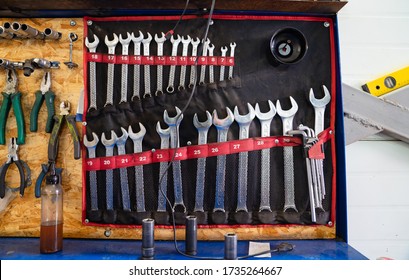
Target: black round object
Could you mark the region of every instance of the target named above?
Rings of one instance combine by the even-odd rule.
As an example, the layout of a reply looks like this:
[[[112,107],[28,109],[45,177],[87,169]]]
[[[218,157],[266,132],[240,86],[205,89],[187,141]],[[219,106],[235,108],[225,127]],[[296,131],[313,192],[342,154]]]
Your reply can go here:
[[[305,37],[299,30],[292,28],[283,28],[285,29],[278,30],[272,37],[270,41],[270,49],[276,61],[283,64],[293,64],[299,62],[304,56],[308,48],[307,42]]]

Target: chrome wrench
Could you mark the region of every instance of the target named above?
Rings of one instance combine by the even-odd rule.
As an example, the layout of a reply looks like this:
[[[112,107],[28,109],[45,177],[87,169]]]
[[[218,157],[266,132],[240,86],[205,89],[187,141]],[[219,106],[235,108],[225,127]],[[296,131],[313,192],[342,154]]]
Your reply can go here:
[[[169,117],[168,113],[165,109],[164,114],[164,122],[169,126],[170,130],[170,140],[171,142],[170,147],[173,149],[179,148],[180,143],[179,142],[179,126],[183,118],[183,114],[181,114],[181,110],[177,107],[175,107],[177,115],[173,117]],[[183,201],[183,189],[181,171],[181,164],[180,160],[176,160],[173,162],[173,166],[174,190],[175,200],[173,208],[174,212],[177,206],[181,206],[185,214],[186,208]]]
[[[196,186],[196,190],[195,205],[194,212],[204,212],[203,204],[204,200],[204,192],[205,178],[206,158],[197,158],[197,171]],[[207,118],[204,122],[200,122],[196,113],[193,119],[193,123],[196,128],[198,132],[198,145],[202,145],[207,143],[207,139],[208,131],[211,126],[213,122],[212,120],[212,116],[207,110],[206,113]]]
[[[114,66],[113,62],[108,64],[107,77],[107,97],[106,102],[104,106],[111,105],[113,105],[114,83]],[[117,44],[119,40],[117,35],[114,32],[113,35],[114,39],[110,41],[107,34],[105,37],[105,43],[108,48],[108,54],[112,56],[115,56],[115,49]]]
[[[235,56],[235,52],[236,44],[237,43],[234,42],[230,43],[230,57],[234,57]],[[233,79],[233,68],[234,68],[233,66],[229,66],[229,70],[228,77],[229,80]]]
[[[150,82],[150,65],[144,65],[144,76],[145,92],[143,96],[143,98],[149,97],[153,96],[151,95]],[[142,41],[143,47],[143,52],[144,56],[149,56],[150,54],[150,42],[152,41],[152,37],[150,33],[148,32],[147,31],[148,37],[143,39]]]
[[[133,81],[134,87],[133,95],[131,99],[133,101],[135,97],[139,99],[140,99],[140,65],[135,63],[134,68],[134,77]],[[133,41],[134,45],[134,55],[136,56],[140,56],[141,54],[141,43],[144,37],[142,32],[140,30],[139,32],[139,36],[137,37],[134,36],[134,33],[131,33],[131,40]]]
[[[168,93],[173,93],[174,91],[174,83],[176,66],[175,65],[171,65],[170,68],[168,85],[167,90]],[[172,34],[171,40],[170,38],[172,45],[171,57],[176,57],[177,56],[178,46],[181,41],[181,37],[178,34],[176,40]]]
[[[284,212],[289,209],[293,209],[294,211],[298,212],[295,203],[295,197],[294,174],[293,149],[293,147],[287,146],[283,148],[284,160],[284,191],[285,195]],[[277,100],[276,109],[279,116],[281,117],[283,125],[283,135],[288,135],[287,132],[293,129],[293,122],[294,116],[298,110],[298,106],[295,100],[290,96],[291,105],[292,105],[291,109],[287,110],[283,110],[279,100]]]
[[[121,96],[120,103],[127,102],[127,96],[128,76],[128,64],[122,64],[121,69]],[[125,38],[122,37],[122,34],[119,35],[119,40],[122,46],[122,55],[124,56],[128,56],[129,52],[129,42],[130,44],[132,38],[130,33],[128,31],[127,33],[127,37]]]
[[[261,187],[260,204],[259,211],[265,211],[272,212],[270,205],[270,149],[262,149],[261,152]],[[269,111],[264,113],[261,112],[258,104],[255,105],[255,114],[258,119],[260,123],[261,131],[261,137],[269,137],[270,135],[271,122],[276,114],[276,110],[274,105],[272,101],[268,100],[269,107]]]
[[[121,194],[122,198],[123,210],[127,211],[131,211],[130,200],[129,184],[128,179],[127,169],[125,166],[124,168],[120,168],[120,176]],[[118,150],[118,155],[125,155],[126,153],[125,146],[128,136],[127,130],[122,127],[121,126],[122,135],[121,137],[117,137],[116,145]]]
[[[248,152],[240,152],[239,155],[238,183],[238,190],[237,205],[236,212],[243,211],[248,213],[247,204],[247,192],[248,170]],[[253,107],[248,103],[247,104],[249,113],[245,115],[240,115],[237,105],[234,109],[234,120],[238,123],[239,127],[239,139],[249,139],[249,131],[251,123],[255,117],[255,112]]]
[[[224,81],[225,73],[225,66],[223,65],[221,66],[220,67],[220,76],[219,81]],[[225,46],[224,45],[221,49],[221,56],[225,58],[227,53],[228,48]]]
[[[89,171],[90,183],[90,190],[91,206],[91,210],[98,210],[98,200],[97,185],[97,181],[96,170],[91,170],[93,171]],[[89,141],[85,133],[83,139],[83,145],[87,148],[88,152],[88,158],[93,159],[91,158],[96,158],[96,147],[99,141],[99,139],[97,135],[93,132],[92,131],[93,139]]]
[[[213,212],[219,212],[217,211],[225,212],[224,205],[225,185],[226,163],[226,155],[217,155],[216,176],[216,183],[215,200],[215,204]],[[227,113],[227,117],[223,119],[219,119],[218,115],[216,110],[213,111],[213,124],[217,130],[217,140],[219,143],[227,141],[228,131],[230,126],[234,121],[234,115],[232,111],[228,108],[226,108]]]
[[[209,65],[209,81],[210,83],[214,83],[214,67],[213,65]],[[208,47],[209,57],[213,57],[214,53],[214,48],[216,47],[212,44],[211,43]]]
[[[195,83],[196,83],[197,79],[196,75],[197,69],[197,65],[195,62],[195,64],[191,66],[190,79],[189,88],[192,88]],[[198,38],[196,38],[196,40],[191,39],[192,49],[192,57],[195,57],[196,61],[197,59],[197,54],[198,46],[200,43],[200,39]]]
[[[191,41],[191,37],[188,35],[187,34],[187,39],[183,36],[181,40],[182,46],[182,57],[186,59],[186,63],[187,61],[188,48],[189,46]],[[186,70],[186,65],[182,65],[181,67],[180,78],[180,83],[178,89],[180,91],[184,90],[185,88]]]
[[[107,210],[113,210],[113,171],[112,169],[108,169],[107,171],[106,169],[106,204]],[[111,136],[110,140],[106,139],[105,133],[102,133],[101,141],[104,146],[105,146],[106,150],[106,157],[110,157],[113,156],[114,147],[117,140],[117,136],[113,130],[111,130]]]
[[[136,202],[137,212],[145,212],[145,204],[144,183],[144,179],[143,166],[139,165],[135,167],[135,175],[136,197]],[[133,140],[134,147],[133,149],[134,153],[139,153],[143,151],[143,139],[146,133],[146,129],[141,122],[139,123],[140,131],[136,133],[133,130],[131,124],[128,128],[128,132],[129,138]]]
[[[92,109],[97,109],[96,98],[96,62],[90,62],[89,65],[90,69],[89,70],[90,75],[89,79],[90,87],[90,105],[88,109],[88,111]],[[85,44],[88,49],[89,53],[96,53],[96,50],[99,43],[99,41],[98,37],[94,34],[94,40],[93,42],[89,42],[88,38],[85,38]]]
[[[205,83],[206,65],[201,65],[201,70],[200,74],[199,85],[204,85]],[[207,53],[210,42],[209,38],[206,38],[208,39],[204,42],[203,47],[202,53],[202,57],[206,57],[207,55]]]
[[[168,179],[167,178],[167,167],[168,163],[166,162],[160,162],[159,173],[159,177],[160,183],[158,193],[158,206],[157,211],[160,212],[165,212],[166,210],[167,183]],[[156,130],[159,135],[161,140],[161,144],[160,148],[163,149],[169,149],[170,128],[162,129],[159,120],[156,127]]]
[[[163,94],[163,65],[157,65],[157,89],[155,93],[156,96],[160,94]],[[156,33],[154,38],[157,44],[157,55],[158,57],[162,57],[163,55],[163,47],[164,43],[166,40],[165,34],[162,32],[160,38]]]

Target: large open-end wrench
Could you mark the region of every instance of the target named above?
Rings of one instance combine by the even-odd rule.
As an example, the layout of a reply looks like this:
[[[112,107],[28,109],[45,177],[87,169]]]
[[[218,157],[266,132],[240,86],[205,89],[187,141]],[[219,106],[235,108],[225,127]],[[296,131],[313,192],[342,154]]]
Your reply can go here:
[[[234,57],[235,53],[236,44],[237,43],[233,42],[231,43],[230,44],[230,57]],[[233,68],[234,68],[233,66],[229,66],[228,78],[229,80],[233,79]]]
[[[329,91],[324,84],[322,86],[324,94],[324,97],[320,99],[316,99],[312,88],[311,90],[310,88],[309,97],[310,102],[314,108],[315,114],[315,118],[314,131],[317,136],[320,133],[324,130],[324,125],[325,113],[326,105],[331,101],[331,96]],[[326,193],[325,186],[325,182],[323,166],[323,160],[319,160],[318,166],[320,175],[319,177],[321,188],[322,198],[325,198]]]
[[[96,62],[91,61],[89,64],[90,69],[89,70],[90,97],[90,104],[88,110],[88,111],[92,109],[97,109],[96,98]],[[99,41],[98,37],[94,34],[94,40],[93,42],[89,42],[88,38],[85,38],[85,44],[88,49],[89,53],[96,53],[96,50],[99,43]]]
[[[107,210],[113,210],[113,171],[112,169],[108,169],[107,171],[106,169],[106,206]],[[117,136],[113,130],[111,130],[111,136],[110,140],[106,139],[105,133],[102,133],[101,141],[104,146],[105,146],[106,150],[106,157],[110,157],[113,156],[113,155],[115,144],[117,140]]]
[[[195,83],[196,83],[197,79],[196,75],[197,65],[195,64],[193,65],[191,65],[190,79],[189,88],[192,88]],[[191,55],[197,59],[197,54],[198,46],[200,43],[200,39],[198,38],[197,37],[194,41],[192,38],[191,42],[192,46],[192,53]]]
[[[262,149],[261,152],[261,187],[260,204],[259,211],[267,211],[271,212],[270,201],[270,149]],[[258,104],[255,105],[255,114],[258,119],[260,123],[261,131],[261,137],[270,137],[270,132],[271,122],[276,114],[276,110],[274,105],[272,101],[268,100],[269,107],[269,111],[264,113],[261,112]]]
[[[131,99],[133,101],[135,97],[139,99],[140,99],[140,65],[135,63],[134,68],[133,91],[133,95]],[[134,33],[131,33],[131,40],[133,41],[134,47],[134,55],[136,56],[140,56],[141,54],[141,43],[144,37],[142,32],[140,30],[139,32],[139,36],[137,37],[134,36]]]
[[[287,146],[283,148],[284,160],[284,190],[285,200],[283,212],[287,211],[288,209],[292,209],[298,213],[295,203],[295,197],[294,174],[293,149],[293,147]],[[287,135],[287,132],[293,129],[293,122],[294,116],[298,110],[298,106],[295,100],[290,96],[290,99],[292,107],[288,110],[283,110],[279,100],[277,100],[276,109],[279,116],[281,117],[283,126],[283,135]]]
[[[156,96],[160,94],[163,94],[163,65],[157,65],[157,89],[155,93]],[[156,33],[154,38],[157,44],[157,55],[158,57],[162,57],[163,55],[163,47],[164,43],[166,40],[165,34],[162,32],[160,38]]]
[[[150,66],[151,65],[148,64],[144,65],[144,79],[145,91],[143,97],[143,98],[150,97],[152,96],[151,91],[150,82]],[[142,41],[143,47],[143,55],[145,56],[149,56],[150,54],[150,42],[152,41],[152,37],[150,33],[148,31],[147,33],[148,37],[143,39]]]
[[[182,46],[182,57],[187,60],[185,61],[187,62],[188,47],[189,47],[191,40],[191,38],[188,34],[186,40],[184,36],[183,36],[181,40]],[[181,68],[180,77],[180,81],[179,85],[178,90],[181,91],[185,89],[186,71],[186,65],[182,65]]]
[[[247,190],[248,168],[248,152],[240,152],[239,155],[238,183],[238,190],[237,205],[236,212],[243,211],[248,212],[247,207]],[[239,126],[239,139],[245,139],[249,138],[249,132],[251,123],[255,117],[255,112],[253,107],[248,103],[247,105],[249,113],[245,115],[240,115],[237,105],[234,109],[234,117]]]
[[[170,130],[170,140],[171,142],[170,147],[173,149],[179,148],[180,143],[179,142],[179,126],[183,118],[183,115],[178,107],[175,107],[177,115],[173,117],[169,117],[168,113],[165,109],[164,114],[164,122],[169,126]],[[177,206],[181,206],[185,214],[186,208],[183,201],[183,189],[181,171],[181,164],[180,160],[176,160],[173,162],[173,166],[174,192],[175,200],[173,208],[174,212]]]
[[[128,179],[127,168],[120,168],[120,176],[121,194],[122,198],[123,210],[127,211],[131,211],[130,200],[129,183]],[[121,127],[122,135],[121,137],[117,137],[116,145],[118,150],[118,155],[125,155],[126,153],[125,145],[127,140],[128,136],[127,130],[125,128]]]
[[[109,105],[113,105],[114,84],[114,63],[110,63],[108,64],[107,77],[107,96],[105,106]],[[108,48],[108,54],[113,56],[115,55],[115,51],[116,45],[117,45],[119,40],[118,36],[114,33],[113,34],[114,39],[113,40],[109,40],[107,34],[105,37],[105,43]]]
[[[171,65],[170,68],[168,84],[167,91],[169,93],[173,93],[174,91],[174,81],[175,77],[176,65]],[[171,56],[177,59],[176,57],[178,52],[178,46],[182,39],[180,35],[177,35],[176,40],[172,34],[172,36],[170,40],[172,44],[172,47]]]
[[[97,181],[96,170],[91,170],[93,171],[89,171],[90,183],[90,190],[91,206],[91,210],[98,210],[98,200],[97,185]],[[99,139],[97,135],[93,132],[92,131],[93,139],[89,141],[86,134],[84,134],[83,141],[84,146],[87,148],[88,152],[88,158],[93,159],[91,158],[96,158],[96,147],[99,141]]]
[[[197,158],[197,171],[196,186],[196,190],[195,205],[194,212],[204,212],[203,204],[204,200],[204,192],[205,178],[206,158]],[[207,118],[204,122],[200,122],[196,113],[193,119],[193,123],[196,128],[198,132],[198,145],[202,145],[207,143],[207,137],[209,129],[213,123],[212,116],[207,110],[206,113]]]
[[[219,81],[224,81],[225,73],[225,67],[226,66],[222,65],[220,67],[220,74]],[[226,56],[228,48],[226,46],[222,46],[224,47],[221,47],[221,55],[224,59]]]
[[[201,70],[200,74],[199,85],[204,85],[205,83],[206,65],[201,65]],[[207,56],[208,48],[210,43],[210,39],[208,37],[204,43],[203,42],[202,57],[206,57]]]
[[[160,212],[165,212],[166,210],[167,183],[168,179],[167,178],[167,167],[168,163],[166,162],[160,162],[159,173],[159,179],[160,181],[158,193],[158,206],[157,211]],[[170,128],[166,128],[166,129],[161,128],[160,122],[158,121],[156,128],[156,130],[159,135],[161,140],[161,144],[160,148],[163,149],[169,149]]]
[[[137,212],[145,212],[145,203],[144,184],[144,180],[143,167],[144,166],[140,165],[135,167],[135,175],[136,197],[136,202]],[[140,131],[136,133],[133,130],[131,124],[128,128],[128,132],[129,138],[131,138],[133,142],[134,146],[134,153],[139,153],[143,151],[143,139],[146,133],[146,129],[141,122],[139,123]]]
[[[121,96],[120,103],[125,102],[127,102],[127,94],[128,88],[127,90],[128,82],[128,64],[124,63],[121,67]],[[131,41],[132,38],[130,33],[128,31],[127,33],[127,37],[125,38],[122,37],[122,34],[119,35],[119,42],[121,43],[122,47],[122,55],[124,56],[128,56],[129,52],[129,45]]]
[[[215,203],[213,212],[222,211],[220,212],[225,212],[224,206],[225,186],[226,162],[226,155],[217,155],[216,176],[216,180]],[[226,108],[227,113],[227,117],[223,119],[219,119],[218,115],[216,110],[213,111],[213,124],[217,130],[217,140],[219,143],[227,141],[228,131],[230,126],[234,121],[234,115],[232,111],[228,108]]]

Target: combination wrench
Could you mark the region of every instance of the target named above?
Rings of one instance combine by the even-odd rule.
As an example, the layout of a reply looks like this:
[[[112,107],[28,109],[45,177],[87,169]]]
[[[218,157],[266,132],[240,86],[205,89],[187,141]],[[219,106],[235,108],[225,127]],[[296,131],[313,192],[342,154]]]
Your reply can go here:
[[[260,205],[259,210],[260,212],[265,211],[272,212],[270,205],[270,149],[262,149],[261,152],[261,186]],[[271,122],[276,114],[276,110],[274,105],[272,101],[268,100],[269,110],[268,112],[263,113],[260,111],[259,104],[255,104],[255,114],[260,123],[261,131],[261,137],[269,137],[270,135]]]
[[[295,196],[294,173],[293,148],[294,147],[286,146],[283,148],[284,162],[284,189],[285,201],[283,210],[285,213],[288,209],[292,209],[298,213],[295,203]],[[292,107],[288,110],[283,110],[281,106],[280,101],[278,99],[276,106],[277,113],[281,118],[283,126],[283,135],[288,135],[287,132],[293,129],[293,120],[295,115],[298,110],[298,106],[295,100],[290,96],[290,99]]]
[[[214,83],[214,67],[211,63],[211,65],[209,65],[209,83]],[[208,47],[208,49],[209,57],[213,57],[214,53],[214,48],[216,47],[212,44],[211,43]]]
[[[139,99],[140,99],[140,65],[135,63],[134,68],[134,73],[133,86],[134,84],[133,91],[133,95],[131,99],[133,102],[135,97]],[[135,37],[134,33],[131,33],[131,40],[133,41],[134,47],[134,56],[137,57],[141,55],[141,43],[144,37],[142,32],[140,30],[139,32],[139,36]]]
[[[233,43],[230,43],[230,57],[234,58],[235,54],[236,43],[235,42],[231,42]],[[228,78],[229,80],[233,79],[233,66],[229,66]]]
[[[226,66],[222,65],[220,67],[220,74],[219,81],[224,81],[225,73],[225,67]],[[226,46],[222,46],[224,47],[221,47],[221,58],[222,56],[224,60],[225,59],[227,52],[228,48]]]
[[[156,96],[160,94],[163,94],[163,65],[157,65],[157,89],[155,93]],[[166,40],[165,34],[162,32],[160,38],[156,33],[154,38],[157,44],[157,56],[159,57],[163,57],[163,47],[164,43]]]
[[[120,103],[127,102],[127,98],[128,74],[128,64],[124,63],[121,67],[121,96]],[[121,43],[122,47],[122,54],[124,57],[129,55],[129,45],[131,41],[132,37],[130,33],[128,31],[127,33],[127,37],[125,38],[122,37],[122,34],[119,35],[119,42]]]
[[[89,171],[90,183],[90,192],[91,206],[91,210],[98,210],[98,203],[97,182],[97,175],[95,170],[91,170],[93,171]],[[97,135],[93,132],[92,133],[93,139],[89,141],[85,133],[83,139],[83,145],[87,148],[88,152],[88,158],[92,159],[97,157],[96,156],[96,147],[99,141],[99,139]]]
[[[175,77],[176,65],[171,65],[170,68],[168,85],[167,90],[168,93],[173,93],[174,91],[174,81]],[[171,58],[177,60],[178,46],[181,41],[181,37],[178,34],[176,40],[172,34],[172,36],[170,40],[172,44],[172,48],[171,55],[173,58]]]
[[[188,87],[191,88],[193,87],[197,80],[197,75],[196,77],[197,69],[197,56],[198,46],[200,43],[200,39],[198,38],[197,37],[194,41],[192,38],[191,42],[192,46],[192,57],[196,58],[195,59],[195,63],[191,66],[190,73],[190,82]]]
[[[113,210],[113,169],[109,169],[105,171],[106,173],[106,206],[107,210]],[[105,146],[106,152],[106,157],[110,157],[113,156],[114,149],[116,141],[117,141],[117,137],[114,131],[112,129],[111,132],[111,138],[108,140],[105,135],[105,133],[102,133],[101,141],[104,146]]]
[[[127,211],[131,211],[130,200],[129,183],[128,178],[127,169],[125,166],[124,168],[120,168],[120,176],[121,194],[122,198],[123,210]],[[118,155],[125,155],[126,153],[125,145],[128,137],[128,134],[125,128],[121,127],[122,134],[121,137],[117,137],[116,134],[115,136],[117,139],[116,144],[118,152]],[[115,132],[111,132],[113,133],[115,134]]]
[[[160,185],[159,183],[158,198],[158,206],[157,211],[160,212],[164,212],[166,211],[166,207],[167,185],[168,180],[167,173],[167,167],[168,163],[166,162],[160,162],[159,173],[159,179]],[[158,121],[156,126],[156,130],[160,137],[161,141],[160,148],[163,149],[169,149],[170,128],[163,129],[161,126],[159,121]]]
[[[144,183],[144,179],[143,166],[139,165],[135,167],[135,175],[136,197],[136,202],[137,212],[145,212],[145,204]],[[128,133],[129,137],[133,142],[134,147],[133,148],[134,153],[141,153],[143,150],[143,139],[146,133],[146,129],[142,123],[139,123],[140,129],[136,134],[133,130],[131,124],[128,128]]]
[[[206,158],[197,158],[197,167],[196,188],[196,192],[194,212],[204,212],[203,201],[204,203],[204,194],[205,178]],[[193,119],[193,123],[196,128],[198,132],[198,145],[207,144],[207,138],[209,129],[213,123],[212,116],[210,112],[206,111],[206,115],[207,119],[203,122],[199,121],[197,114],[195,114]]]
[[[204,85],[205,83],[206,65],[201,65],[201,70],[200,74],[199,85]],[[206,57],[207,56],[208,48],[210,44],[210,40],[208,37],[205,42],[203,44],[202,57]]]
[[[225,212],[224,205],[225,185],[226,163],[226,155],[217,155],[216,172],[216,180],[215,203],[213,212]],[[219,119],[218,115],[216,110],[213,111],[213,124],[217,130],[217,142],[221,143],[227,141],[229,127],[234,121],[234,115],[232,111],[228,108],[226,108],[227,113],[227,117],[223,119]]]
[[[170,130],[170,142],[171,140],[170,148],[175,149],[179,148],[180,143],[179,142],[179,127],[181,122],[183,118],[183,115],[178,107],[175,107],[176,111],[176,116],[170,118],[166,109],[164,112],[164,116],[163,118],[165,123],[169,126]],[[183,201],[183,189],[181,171],[181,164],[180,160],[175,160],[173,163],[173,167],[174,191],[175,200],[173,208],[174,212],[177,206],[181,206],[183,210],[183,213],[186,213],[186,208]]]
[[[186,39],[185,39],[184,35],[181,40],[182,46],[182,58],[186,60],[186,64],[187,63],[187,59],[188,49],[189,46],[191,41],[191,38],[188,34]],[[187,65],[182,65],[181,68],[180,77],[180,81],[179,85],[178,90],[181,91],[185,89],[186,70]]]
[[[89,112],[92,109],[97,109],[96,96],[96,62],[90,62],[89,65],[90,69],[89,70],[90,78],[89,76],[90,90],[90,105],[88,109]],[[85,39],[85,44],[88,49],[89,53],[96,53],[96,50],[99,43],[99,41],[98,37],[94,34],[94,41],[90,43],[87,37]]]
[[[114,63],[110,63],[108,64],[107,77],[107,95],[106,102],[104,106],[113,105],[114,84]],[[105,43],[108,48],[108,52],[109,56],[115,56],[115,52],[116,44],[117,46],[119,40],[117,35],[114,32],[113,35],[114,39],[110,41],[107,34],[105,37]]]
[[[149,97],[153,96],[151,95],[150,82],[150,66],[151,65],[148,64],[144,65],[144,76],[145,92],[143,96],[143,98]],[[148,37],[143,39],[142,41],[143,47],[143,53],[145,57],[148,57],[150,54],[150,42],[152,41],[152,37],[150,33],[148,31],[147,33]]]
[[[247,204],[247,192],[248,170],[248,152],[240,152],[239,155],[238,183],[238,188],[237,205],[236,212],[243,211],[248,213]],[[245,115],[240,115],[237,105],[234,109],[234,120],[238,123],[239,127],[239,139],[249,139],[249,134],[250,126],[252,122],[255,117],[255,112],[253,107],[248,103],[247,104],[249,113]]]

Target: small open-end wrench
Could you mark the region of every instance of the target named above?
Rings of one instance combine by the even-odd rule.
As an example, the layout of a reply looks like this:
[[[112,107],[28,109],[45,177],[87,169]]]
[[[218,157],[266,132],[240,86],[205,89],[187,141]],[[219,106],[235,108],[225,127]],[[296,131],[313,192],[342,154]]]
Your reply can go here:
[[[224,81],[225,73],[225,67],[226,66],[222,65],[220,67],[220,76],[219,81]],[[224,59],[226,56],[228,48],[226,46],[222,46],[224,47],[221,47],[221,55]]]
[[[236,212],[243,211],[248,213],[247,206],[247,190],[248,168],[248,152],[240,152],[239,155],[238,183],[238,190],[237,205]],[[247,104],[249,113],[245,115],[240,115],[237,105],[234,109],[234,117],[239,126],[239,139],[245,139],[249,138],[249,132],[251,123],[255,117],[255,112],[253,107],[248,103]]]
[[[148,64],[146,65],[144,65],[144,76],[145,92],[143,96],[143,98],[151,97],[152,96],[151,92],[150,81],[150,65]],[[152,37],[150,33],[148,31],[147,33],[148,37],[143,39],[142,41],[143,47],[143,52],[144,56],[149,56],[150,54],[150,42],[152,41]]]
[[[122,64],[121,69],[121,96],[120,103],[127,102],[127,96],[128,76],[128,64]],[[127,37],[125,38],[122,37],[122,34],[119,35],[119,42],[121,43],[122,47],[122,55],[124,56],[128,56],[129,52],[129,45],[131,41],[132,38],[130,33],[128,31],[127,33]]]
[[[283,212],[287,211],[288,209],[292,209],[298,213],[295,203],[295,197],[294,174],[293,149],[293,147],[287,146],[283,148],[284,160],[284,190],[285,200]],[[298,106],[295,100],[290,96],[290,99],[292,107],[288,110],[283,110],[279,100],[277,100],[276,109],[279,116],[281,117],[283,126],[283,135],[287,135],[287,132],[293,129],[293,122],[294,116],[298,110]]]
[[[210,83],[214,83],[214,67],[211,63],[211,65],[209,65],[209,81]],[[216,47],[212,44],[211,43],[208,47],[208,51],[209,57],[213,57],[214,53],[214,48]]]
[[[106,206],[107,210],[113,210],[113,171],[112,169],[108,169],[107,171],[106,169]],[[117,136],[113,130],[111,130],[111,136],[110,140],[106,139],[105,133],[102,133],[101,141],[104,146],[105,146],[106,152],[106,157],[110,157],[113,156],[113,155],[115,144],[117,140]]]
[[[187,62],[188,47],[189,47],[191,40],[191,38],[188,34],[186,40],[184,36],[183,36],[181,40],[182,46],[182,57],[187,60],[185,61]],[[186,65],[182,65],[181,68],[180,77],[180,81],[179,85],[178,90],[181,91],[185,89],[186,71]]]
[[[91,210],[98,210],[98,202],[97,183],[97,179],[96,172],[97,171],[93,170],[89,172],[90,182],[90,190],[91,206]],[[93,132],[92,131],[93,139],[89,141],[86,134],[84,134],[83,141],[84,146],[87,148],[88,152],[88,158],[93,159],[91,158],[96,158],[96,147],[99,141],[99,139],[97,135]]]
[[[194,212],[204,212],[203,201],[204,203],[204,192],[205,178],[206,158],[197,158],[197,171],[196,186],[196,190],[195,205]],[[212,116],[207,110],[206,113],[207,118],[204,122],[200,122],[198,118],[197,114],[195,114],[193,119],[193,123],[196,128],[198,132],[198,145],[202,145],[207,143],[207,137],[209,129],[213,123]]]
[[[135,63],[134,68],[133,91],[133,95],[131,99],[133,101],[135,97],[136,98],[140,99],[140,65]],[[142,32],[140,30],[139,32],[139,36],[135,37],[134,33],[131,33],[131,40],[133,41],[134,47],[134,55],[136,56],[140,56],[141,54],[141,43],[144,37]]]
[[[324,94],[324,97],[320,99],[315,98],[314,94],[313,89],[310,89],[309,98],[310,102],[314,108],[315,114],[315,118],[314,131],[317,136],[320,133],[324,130],[324,125],[325,113],[326,105],[331,101],[331,96],[329,91],[324,84],[322,86]],[[320,177],[319,177],[321,188],[322,198],[325,198],[326,193],[325,186],[325,182],[323,166],[323,160],[319,160],[318,165]]]
[[[197,72],[197,65],[195,64],[191,66],[190,78],[190,82],[188,87],[191,88],[193,87],[197,80],[196,74]],[[191,42],[192,46],[192,57],[196,57],[194,58],[197,59],[197,54],[198,46],[200,43],[200,39],[198,38],[197,37],[194,41],[192,38]]]
[[[171,142],[170,147],[174,149],[179,148],[180,143],[179,142],[179,126],[183,118],[183,115],[181,111],[178,107],[175,107],[176,111],[176,116],[170,118],[166,109],[164,112],[164,122],[169,126],[170,130],[170,140]],[[173,162],[173,166],[174,190],[175,201],[174,203],[173,210],[176,211],[176,206],[181,206],[185,214],[186,208],[183,201],[183,189],[181,171],[181,164],[180,160],[176,160]]]
[[[114,63],[110,63],[108,64],[107,77],[107,96],[105,106],[112,105],[113,105],[114,84]],[[119,40],[118,36],[114,33],[113,34],[114,39],[113,40],[109,40],[107,34],[105,37],[105,43],[108,48],[108,54],[113,56],[115,55],[115,51],[116,45],[117,45]]]
[[[170,68],[168,84],[167,91],[169,93],[173,93],[174,91],[174,83],[176,66],[175,65],[171,65]],[[176,40],[172,34],[172,36],[170,40],[172,44],[172,47],[171,56],[177,59],[176,57],[178,53],[178,46],[182,39],[180,35],[177,35]]]
[[[145,212],[145,203],[144,184],[144,180],[143,167],[144,166],[140,165],[135,167],[135,175],[136,197],[136,202],[137,212]],[[143,144],[142,146],[143,139],[146,133],[146,129],[142,123],[139,123],[140,129],[136,134],[133,130],[131,124],[128,128],[128,134],[130,139],[132,139],[134,146],[134,153],[139,153],[143,151]]]
[[[163,65],[157,65],[157,89],[155,93],[156,96],[160,94],[163,94]],[[157,44],[157,55],[158,57],[162,57],[163,55],[163,47],[164,43],[166,40],[165,34],[162,32],[160,38],[156,33],[154,38]]]
[[[158,193],[158,206],[157,211],[160,212],[165,212],[166,210],[167,183],[168,179],[167,178],[167,162],[160,162],[159,173],[159,179],[160,181]],[[158,121],[156,128],[156,130],[159,135],[161,140],[161,144],[160,148],[163,149],[169,149],[170,128],[166,128],[166,129],[161,128],[160,122]]]
[[[235,52],[236,44],[237,43],[234,42],[230,43],[230,57],[234,57],[235,56]],[[228,77],[229,80],[233,79],[233,68],[234,68],[233,66],[229,66],[229,70]]]
[[[203,85],[205,84],[206,66],[207,65],[201,65],[201,70],[200,74],[199,85]],[[206,57],[207,56],[208,48],[210,43],[210,39],[208,37],[205,42],[203,44],[202,57]]]
[[[120,168],[120,176],[121,192],[122,198],[123,210],[127,211],[131,211],[130,202],[129,182],[128,179],[127,168]],[[125,155],[126,153],[125,145],[127,140],[128,136],[127,130],[125,128],[121,127],[122,135],[121,137],[117,137],[116,145],[118,150],[118,155]]]
[[[213,211],[214,212],[220,211],[225,213],[224,205],[225,185],[226,163],[226,155],[217,155],[216,172],[216,180],[215,203]],[[227,141],[228,131],[230,126],[234,121],[234,115],[232,111],[228,108],[226,108],[227,113],[227,117],[223,119],[219,119],[218,115],[216,110],[213,111],[213,124],[217,130],[217,140],[219,143]]]
[[[90,105],[88,109],[88,111],[92,109],[97,109],[96,98],[96,62],[90,62],[89,65],[90,68],[89,71],[90,78],[89,76],[90,92]],[[87,37],[85,39],[85,44],[88,49],[89,53],[96,53],[96,50],[99,43],[99,41],[98,37],[94,34],[94,41],[90,43]]]
[[[271,212],[270,201],[270,149],[262,149],[261,152],[261,187],[260,204],[259,211],[266,211]],[[258,104],[255,105],[255,114],[258,119],[260,123],[261,131],[261,137],[270,137],[270,132],[271,122],[276,114],[276,110],[274,105],[272,101],[268,100],[269,107],[269,111],[264,113],[261,112]]]

